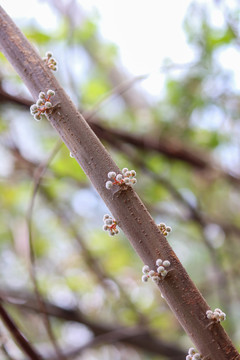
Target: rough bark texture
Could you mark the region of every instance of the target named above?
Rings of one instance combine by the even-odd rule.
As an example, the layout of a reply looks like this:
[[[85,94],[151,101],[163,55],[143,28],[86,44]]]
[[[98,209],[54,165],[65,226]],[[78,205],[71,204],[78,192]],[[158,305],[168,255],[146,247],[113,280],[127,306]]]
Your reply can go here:
[[[108,191],[105,186],[109,170],[119,172],[119,169],[84,119],[34,49],[2,8],[0,6],[0,44],[2,51],[17,71],[36,101],[40,91],[54,90],[56,94],[53,98],[53,105],[56,105],[49,116],[49,120],[78,162],[118,222],[121,228],[145,264],[149,265],[150,269],[156,269],[155,262],[157,258],[168,259],[171,263],[170,271],[165,278],[159,285],[161,291],[165,299],[183,327],[195,344],[199,352],[203,355],[205,360],[231,360],[240,359],[240,356],[222,327],[218,322],[211,325],[211,321],[206,318],[206,311],[209,307],[191,280],[165,238],[160,232],[147,210],[135,192],[131,187],[115,187]],[[36,127],[41,125],[36,123]]]

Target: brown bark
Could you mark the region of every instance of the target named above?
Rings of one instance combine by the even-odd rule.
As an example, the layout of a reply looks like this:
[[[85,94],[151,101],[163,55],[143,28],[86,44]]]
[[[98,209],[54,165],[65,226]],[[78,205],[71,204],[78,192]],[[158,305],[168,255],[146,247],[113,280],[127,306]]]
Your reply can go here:
[[[160,232],[147,210],[133,189],[129,186],[107,190],[105,184],[109,170],[119,172],[117,166],[64,91],[60,86],[48,68],[44,65],[43,61],[7,14],[0,6],[0,28],[1,32],[0,43],[3,52],[19,74],[36,100],[40,91],[54,90],[56,94],[53,99],[55,107],[52,113],[48,116],[49,120],[85,172],[116,219],[127,237],[145,264],[149,265],[150,269],[156,269],[155,263],[157,258],[168,259],[171,263],[170,270],[164,280],[160,282],[159,287],[165,299],[183,327],[195,344],[198,350],[203,355],[205,360],[231,360],[240,359],[240,356],[222,327],[219,323],[209,324],[212,322],[206,318],[206,312],[209,308],[202,296],[193,283],[165,238]]]

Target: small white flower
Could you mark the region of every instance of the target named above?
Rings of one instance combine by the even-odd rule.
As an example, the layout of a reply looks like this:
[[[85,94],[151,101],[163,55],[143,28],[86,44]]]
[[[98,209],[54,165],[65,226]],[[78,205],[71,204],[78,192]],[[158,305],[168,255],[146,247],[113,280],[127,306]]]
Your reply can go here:
[[[113,185],[114,184],[110,181],[107,181],[106,183],[106,187],[107,189],[111,189]]]
[[[169,267],[170,265],[170,261],[166,260],[162,262],[164,263],[162,265],[165,267]]]
[[[149,272],[149,276],[152,277],[155,275],[155,271],[154,270],[150,270]]]
[[[42,99],[38,99],[36,103],[37,107],[39,107],[43,105],[44,105],[44,101]]]
[[[161,272],[161,276],[164,277],[167,275],[168,271],[166,270],[165,270]]]
[[[159,266],[157,269],[158,274],[159,273],[162,273],[165,269],[163,266]]]
[[[113,224],[113,220],[110,218],[109,218],[105,220],[105,223],[108,225],[112,225]]]
[[[162,259],[157,259],[156,262],[157,267],[158,266],[162,265],[162,261],[163,263]]]
[[[196,350],[192,347],[190,348],[189,349],[188,354],[191,355],[192,355],[196,354]]]
[[[106,221],[104,220],[109,219],[110,215],[106,214],[103,216],[103,221]]]
[[[114,172],[109,172],[108,174],[108,178],[113,180],[116,176],[116,173]]]
[[[35,113],[34,118],[36,121],[40,121],[41,120],[41,116],[37,114],[36,115]]]
[[[148,280],[148,276],[147,275],[143,275],[142,278],[142,282],[147,282]]]
[[[118,174],[116,177],[117,182],[118,181],[121,181],[123,179],[123,175],[122,174]]]
[[[125,174],[128,170],[128,168],[123,168],[122,171],[123,174],[125,175]]]
[[[55,91],[54,91],[50,89],[47,91],[47,95],[50,96],[54,96],[55,95]]]
[[[144,265],[142,269],[142,271],[145,275],[146,274],[149,272],[149,266],[148,265]]]
[[[50,102],[46,102],[45,105],[46,109],[47,107],[48,109],[52,107],[52,103]]]
[[[45,99],[45,93],[44,92],[40,92],[39,95],[39,99]]]

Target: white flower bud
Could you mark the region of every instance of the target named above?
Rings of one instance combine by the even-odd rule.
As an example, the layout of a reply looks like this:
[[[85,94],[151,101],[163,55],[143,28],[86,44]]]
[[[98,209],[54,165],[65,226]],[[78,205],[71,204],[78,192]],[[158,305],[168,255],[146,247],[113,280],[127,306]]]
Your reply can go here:
[[[123,179],[123,175],[122,174],[118,174],[116,177],[117,182],[118,181],[121,181]]]
[[[105,220],[105,223],[110,226],[113,224],[113,220],[109,218]]]
[[[34,118],[36,121],[40,121],[41,119],[41,115],[36,114],[35,113]]]
[[[132,178],[131,181],[131,182],[133,185],[137,183],[137,179],[136,178]]]
[[[165,223],[160,223],[159,226],[160,227],[166,228],[166,227]]]
[[[47,91],[47,95],[50,96],[54,96],[55,95],[55,91],[54,91],[50,89]]]
[[[191,355],[187,355],[186,358],[186,360],[192,360],[192,356]]]
[[[50,53],[49,51],[45,53],[45,56],[50,59],[53,55],[51,51]]]
[[[125,175],[125,174],[128,170],[128,168],[123,168],[122,171],[123,174]]]
[[[158,266],[162,265],[162,261],[163,262],[161,259],[157,259],[156,262],[157,267]]]
[[[170,265],[170,261],[166,260],[162,262],[164,263],[162,265],[165,267],[169,267]]]
[[[126,171],[124,174],[124,176],[129,177],[130,175],[130,171]]]
[[[196,354],[196,350],[192,347],[190,348],[189,349],[188,354],[191,355],[192,355]]]
[[[106,214],[103,216],[103,221],[105,221],[105,220],[110,218],[110,215]]]
[[[158,274],[159,273],[162,273],[165,269],[163,266],[159,266],[157,269]]]
[[[130,183],[130,179],[128,178],[124,178],[124,183],[127,185],[131,184]]]
[[[195,360],[200,360],[201,359],[201,355],[198,353],[197,353],[193,355],[192,359]]]
[[[45,105],[46,108],[48,109],[52,107],[52,103],[50,102],[46,102]]]
[[[69,154],[71,158],[74,158],[74,156],[71,151],[70,154]]]
[[[222,312],[222,310],[218,308],[217,308],[213,311],[216,312],[217,312],[221,314]]]
[[[142,278],[142,282],[147,282],[148,280],[148,276],[147,275],[143,275]]]
[[[38,100],[37,100],[36,104],[39,108],[40,107],[44,104],[44,101],[40,99]]]
[[[112,171],[113,172],[109,172],[108,174],[108,178],[113,180],[116,176],[116,173]]]
[[[103,225],[103,230],[106,231],[108,230],[108,226],[107,225]]]
[[[226,314],[222,312],[219,316],[219,320],[222,321],[226,320]]]
[[[164,277],[166,276],[168,272],[166,271],[168,270],[165,270],[161,272],[161,276]]]
[[[131,170],[130,172],[130,176],[134,177],[135,175],[136,177],[136,171],[135,170]]]
[[[171,232],[172,230],[173,229],[169,226],[167,226],[166,229],[167,232]]]
[[[114,232],[110,231],[109,230],[109,235],[112,236],[116,235],[115,234]]]
[[[31,105],[30,110],[32,114],[34,112],[37,111],[37,109],[38,109],[36,104],[32,104],[34,105]]]
[[[143,274],[147,274],[149,271],[150,270],[148,265],[144,265],[142,269]]]
[[[159,281],[159,277],[158,276],[155,276],[151,277],[152,281],[156,283],[160,282]]]
[[[119,230],[117,229],[115,229],[115,234],[118,234],[119,232]]]
[[[39,99],[45,99],[45,93],[44,92],[40,92],[39,95]]]
[[[155,271],[153,270],[152,269],[149,273],[150,278],[151,277],[155,275]]]
[[[114,184],[110,181],[107,181],[106,183],[106,187],[107,189],[111,189],[113,185]]]

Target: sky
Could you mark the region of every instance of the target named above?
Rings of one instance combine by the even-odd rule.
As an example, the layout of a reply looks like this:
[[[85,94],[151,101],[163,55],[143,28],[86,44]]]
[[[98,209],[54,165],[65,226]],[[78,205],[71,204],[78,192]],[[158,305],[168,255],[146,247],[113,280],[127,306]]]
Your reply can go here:
[[[180,0],[182,1],[170,0],[166,1],[160,0],[150,0],[146,1],[132,0],[78,0],[78,3],[85,8],[87,12],[97,12],[100,17],[100,31],[103,37],[115,43],[119,46],[119,53],[121,62],[131,75],[136,75],[149,74],[149,77],[144,81],[143,86],[152,94],[158,95],[162,88],[163,80],[163,76],[159,70],[165,58],[169,58],[176,63],[187,63],[193,61],[193,52],[187,44],[186,40],[182,27],[182,23],[183,19],[191,0]],[[47,1],[29,0],[0,0],[0,3],[3,7],[19,26],[25,23],[26,19],[34,18],[44,29],[56,27],[58,18],[47,4]]]

